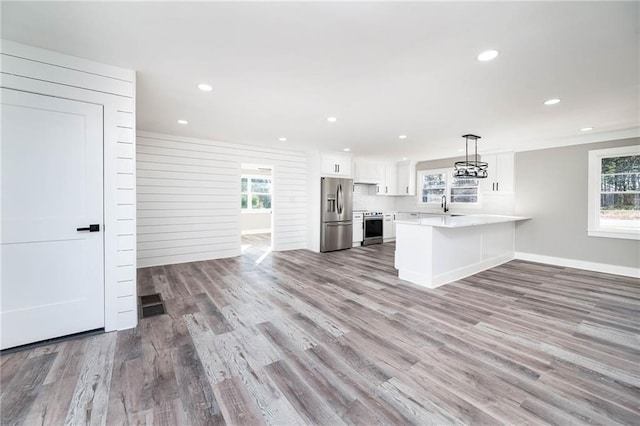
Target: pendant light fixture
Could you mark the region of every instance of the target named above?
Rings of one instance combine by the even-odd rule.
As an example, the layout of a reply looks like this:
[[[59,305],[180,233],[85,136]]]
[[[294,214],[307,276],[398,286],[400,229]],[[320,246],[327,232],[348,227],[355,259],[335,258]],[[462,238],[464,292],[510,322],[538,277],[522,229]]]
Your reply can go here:
[[[455,162],[453,177],[488,178],[488,162],[483,162],[478,160],[477,144],[477,140],[482,137],[471,134],[467,134],[462,136],[465,140],[466,150],[465,157],[465,161],[461,161]],[[475,147],[475,155],[470,161],[468,146],[469,140],[473,140]]]

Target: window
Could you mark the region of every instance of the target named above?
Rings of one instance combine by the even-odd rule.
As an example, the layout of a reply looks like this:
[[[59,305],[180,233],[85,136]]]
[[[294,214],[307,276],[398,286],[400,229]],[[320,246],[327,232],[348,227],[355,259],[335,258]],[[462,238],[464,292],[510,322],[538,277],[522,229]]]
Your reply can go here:
[[[459,178],[452,175],[453,171],[449,169],[443,169],[439,170],[430,170],[420,171],[418,175],[418,184],[420,189],[419,198],[419,203],[426,204],[440,204],[443,195],[447,196],[448,203],[453,204],[478,204],[479,200],[479,179],[471,178]]]
[[[452,203],[478,203],[478,196],[479,180],[474,178],[464,177],[466,178],[452,177],[451,178],[450,199]]]
[[[598,237],[640,239],[640,146],[624,147],[589,151],[588,235]]]
[[[447,178],[446,173],[434,172],[426,172],[422,175],[420,180],[422,189],[421,198],[421,203],[440,203],[443,195],[445,195]]]
[[[249,175],[243,175],[241,178],[241,209],[244,211],[262,211],[271,209],[271,181],[270,177],[257,175],[253,176]]]

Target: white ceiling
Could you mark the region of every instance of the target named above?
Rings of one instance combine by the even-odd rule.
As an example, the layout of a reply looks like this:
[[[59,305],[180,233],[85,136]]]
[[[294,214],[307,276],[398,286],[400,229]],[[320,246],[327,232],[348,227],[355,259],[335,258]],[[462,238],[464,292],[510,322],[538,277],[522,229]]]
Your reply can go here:
[[[435,2],[425,3],[377,2],[233,3],[193,2],[2,2],[2,38],[137,70],[137,128],[141,130],[297,150],[350,148],[355,155],[424,159],[455,155],[465,145],[461,135],[472,132],[483,137],[478,145],[481,152],[587,142],[638,133],[640,85],[639,2]],[[496,60],[482,64],[475,57],[486,49],[496,49],[501,53]],[[211,93],[202,92],[195,87],[204,81],[215,87]],[[543,100],[556,97],[562,100],[557,106],[543,106]],[[589,126],[596,128],[587,134],[578,129]],[[327,116],[336,116],[337,123],[327,123]],[[190,121],[187,126],[178,125],[178,118]]]

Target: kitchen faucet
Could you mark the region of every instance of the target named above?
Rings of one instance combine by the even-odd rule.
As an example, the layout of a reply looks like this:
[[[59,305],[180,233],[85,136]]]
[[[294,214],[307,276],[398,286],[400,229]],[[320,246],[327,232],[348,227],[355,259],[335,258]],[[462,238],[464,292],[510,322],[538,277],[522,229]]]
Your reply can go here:
[[[441,207],[443,207],[444,211],[445,214],[449,209],[447,208],[447,204],[446,195],[443,195],[441,200]]]

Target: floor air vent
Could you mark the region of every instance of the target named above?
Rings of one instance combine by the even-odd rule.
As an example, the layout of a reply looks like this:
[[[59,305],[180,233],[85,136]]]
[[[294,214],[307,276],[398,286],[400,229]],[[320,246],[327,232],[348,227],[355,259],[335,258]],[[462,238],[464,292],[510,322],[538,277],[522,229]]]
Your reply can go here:
[[[155,294],[139,296],[140,304],[140,314],[141,318],[147,318],[152,316],[161,315],[166,313],[164,305],[160,293]]]

